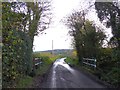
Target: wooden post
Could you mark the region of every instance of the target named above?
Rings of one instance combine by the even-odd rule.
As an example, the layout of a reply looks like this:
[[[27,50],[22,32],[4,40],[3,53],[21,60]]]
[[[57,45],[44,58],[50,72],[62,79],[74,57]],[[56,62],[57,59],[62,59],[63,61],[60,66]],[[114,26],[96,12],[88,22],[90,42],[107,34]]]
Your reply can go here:
[[[53,53],[53,39],[52,41],[52,55]]]

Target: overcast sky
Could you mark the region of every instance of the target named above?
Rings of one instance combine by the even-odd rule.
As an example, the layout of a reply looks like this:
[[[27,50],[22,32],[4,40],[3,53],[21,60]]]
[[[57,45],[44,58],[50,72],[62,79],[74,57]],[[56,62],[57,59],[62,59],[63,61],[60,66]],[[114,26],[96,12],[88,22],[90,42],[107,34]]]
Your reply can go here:
[[[73,12],[73,10],[75,10],[86,7],[86,6],[88,3],[87,1],[83,3],[84,2],[80,2],[80,0],[52,0],[52,5],[53,9],[52,10],[53,14],[53,18],[52,21],[53,21],[50,26],[51,27],[44,32],[47,34],[40,34],[39,36],[35,36],[34,41],[34,49],[32,50],[37,51],[51,50],[52,48],[52,39],[53,41],[53,49],[68,49],[72,48],[71,45],[71,38],[68,33],[68,29],[61,21],[60,23],[61,19],[62,19]],[[90,20],[94,19],[97,23],[97,18],[94,10],[92,11],[91,12],[88,17],[92,19]],[[109,33],[110,35],[110,31],[109,29]]]

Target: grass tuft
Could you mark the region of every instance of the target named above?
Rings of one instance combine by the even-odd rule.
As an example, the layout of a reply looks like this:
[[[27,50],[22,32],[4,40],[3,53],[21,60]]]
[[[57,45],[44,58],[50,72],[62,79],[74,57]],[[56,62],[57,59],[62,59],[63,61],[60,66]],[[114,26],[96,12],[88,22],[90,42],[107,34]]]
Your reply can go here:
[[[29,76],[23,76],[25,77],[21,78],[16,87],[17,88],[28,88],[26,87],[30,85],[31,83],[32,85],[33,78]]]

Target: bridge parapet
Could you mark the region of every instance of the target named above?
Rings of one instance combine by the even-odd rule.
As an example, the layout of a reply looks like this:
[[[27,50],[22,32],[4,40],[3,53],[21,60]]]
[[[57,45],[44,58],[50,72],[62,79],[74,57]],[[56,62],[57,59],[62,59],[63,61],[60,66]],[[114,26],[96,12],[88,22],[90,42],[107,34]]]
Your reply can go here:
[[[97,64],[97,60],[95,59],[83,58],[83,63],[82,61],[83,64],[91,66],[95,68],[97,67],[96,62]]]

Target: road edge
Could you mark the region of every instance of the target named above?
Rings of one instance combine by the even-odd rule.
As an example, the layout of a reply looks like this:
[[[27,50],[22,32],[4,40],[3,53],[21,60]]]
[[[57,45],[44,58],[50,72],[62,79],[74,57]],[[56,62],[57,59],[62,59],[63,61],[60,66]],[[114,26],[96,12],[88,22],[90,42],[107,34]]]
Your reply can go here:
[[[115,88],[115,87],[111,85],[106,82],[101,80],[96,76],[89,72],[86,72],[88,71],[84,69],[80,67],[81,68],[79,68],[75,66],[73,67],[72,68],[78,71],[83,73],[84,74],[88,77],[100,84],[105,86],[107,88]]]

